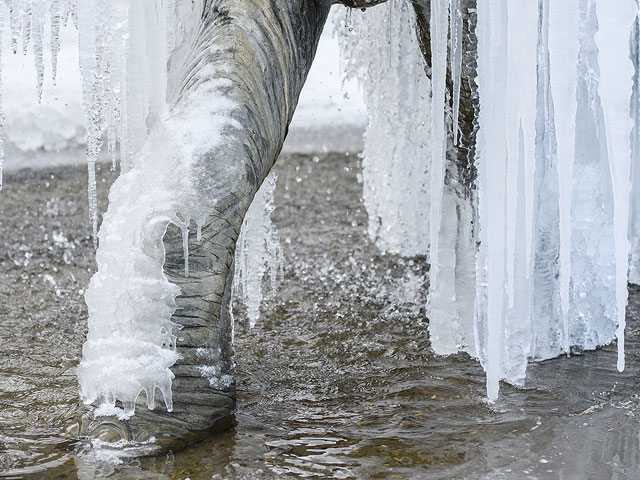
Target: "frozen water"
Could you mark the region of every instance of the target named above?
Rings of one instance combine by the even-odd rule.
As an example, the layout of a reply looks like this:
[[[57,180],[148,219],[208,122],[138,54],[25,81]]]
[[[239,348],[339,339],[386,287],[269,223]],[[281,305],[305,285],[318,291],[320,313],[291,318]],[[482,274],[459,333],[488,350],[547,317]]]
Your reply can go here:
[[[630,175],[631,167],[631,158],[630,137],[633,125],[630,113],[633,71],[633,64],[630,56],[629,47],[633,21],[638,13],[638,4],[631,0],[622,0],[614,9],[600,1],[596,3],[597,18],[599,29],[596,35],[600,73],[599,93],[602,102],[613,197],[613,225],[615,252],[616,280],[615,294],[617,325],[616,335],[618,340],[618,370],[624,370],[624,342],[625,312],[628,294],[627,290],[628,268],[630,247],[628,238],[631,183]]]
[[[169,222],[182,226],[193,220],[201,226],[206,212],[212,211],[215,195],[193,191],[193,163],[199,148],[212,149],[222,138],[220,133],[229,122],[226,113],[234,106],[220,95],[217,102],[199,102],[197,109],[190,103],[196,101],[201,92],[195,92],[192,97],[173,108],[171,115],[156,124],[131,169],[120,176],[111,189],[110,204],[99,233],[100,245],[96,254],[98,269],[85,296],[89,311],[89,331],[78,373],[83,399],[87,404],[96,401],[112,405],[117,397],[132,409],[139,392],[145,391],[150,409],[154,407],[154,391],[157,386],[162,392],[167,408],[171,410],[171,380],[173,376],[169,368],[176,360],[174,325],[171,321],[179,288],[168,281],[163,273],[164,255],[163,236]],[[213,93],[225,86],[224,82],[211,80],[211,84],[203,86]],[[194,130],[193,125],[203,125]]]
[[[639,119],[638,57],[638,5],[632,0],[621,0],[614,5],[594,0],[564,3],[542,0],[537,5],[491,0],[477,2],[477,125],[476,158],[477,177],[466,187],[472,192],[463,198],[449,179],[456,166],[452,151],[459,142],[458,122],[464,54],[462,0],[433,0],[430,11],[432,65],[428,79],[415,35],[415,17],[408,1],[394,0],[367,12],[350,12],[343,27],[343,43],[350,52],[344,69],[362,82],[369,117],[363,163],[364,202],[369,214],[369,234],[381,250],[408,256],[430,254],[429,332],[434,351],[447,354],[462,350],[478,356],[487,373],[488,398],[497,398],[501,378],[519,385],[524,381],[527,362],[618,341],[618,369],[624,369],[624,317],[628,280],[639,281],[638,133],[632,122]],[[219,100],[203,106],[196,91],[169,112],[166,99],[174,94],[167,68],[170,52],[180,52],[198,20],[199,2],[167,0],[82,0],[6,0],[0,7],[0,28],[9,17],[11,49],[32,54],[35,98],[45,97],[47,68],[55,80],[64,25],[69,17],[77,28],[89,179],[89,205],[94,238],[102,241],[97,257],[99,268],[86,295],[90,313],[89,333],[79,374],[83,400],[112,406],[118,397],[129,415],[140,392],[146,390],[148,405],[153,408],[155,387],[161,388],[167,408],[171,409],[171,366],[176,359],[173,314],[178,288],[164,278],[162,235],[170,221],[184,230],[185,271],[188,275],[187,231],[191,219],[200,225],[213,200],[197,195],[191,180],[195,148],[211,148],[220,141],[231,104],[222,97],[223,84],[211,81],[208,92],[220,93]],[[277,234],[272,222],[274,177],[266,182],[246,217],[236,259],[238,283],[252,323],[258,318],[264,275],[275,282],[280,268]],[[124,173],[113,187],[108,211],[98,235],[95,164],[103,144]],[[0,114],[0,144],[5,124]]]
[[[6,27],[2,40],[2,48],[5,53],[3,60],[3,108],[6,121],[5,125],[6,143],[8,148],[27,153],[41,151],[52,152],[63,151],[85,145],[86,135],[81,99],[81,78],[78,66],[78,37],[76,28],[70,21],[66,26],[62,26],[60,32],[60,43],[61,53],[58,57],[57,66],[56,84],[53,86],[52,57],[53,43],[47,34],[44,41],[45,75],[42,98],[39,104],[36,94],[36,71],[32,57],[20,54],[11,54],[11,31]],[[7,168],[16,168],[20,165],[16,159],[8,158]],[[46,31],[50,24],[45,24]]]
[[[425,65],[415,32],[415,15],[410,4],[400,0],[393,0],[372,10],[349,12],[347,19],[337,17],[336,26],[343,49],[343,66],[347,78],[358,78],[363,91],[368,112],[368,118],[363,156],[363,200],[369,216],[368,235],[382,251],[408,256],[424,255],[428,252],[429,212],[429,189],[431,90],[429,79],[425,76]]]
[[[633,131],[633,163],[629,138],[633,120],[640,116],[637,74],[632,86],[633,64],[638,65],[638,40],[637,7],[630,0],[614,7],[594,0],[516,4],[499,0],[478,1],[477,15],[477,91],[479,103],[476,157],[477,178],[470,204],[447,183],[455,165],[449,163],[447,149],[459,144],[458,128],[461,58],[464,54],[461,29],[464,2],[431,2],[431,83],[421,86],[431,97],[428,151],[415,160],[395,163],[396,154],[415,145],[415,136],[399,135],[394,123],[397,115],[415,125],[418,110],[403,106],[401,99],[395,100],[396,110],[387,103],[398,90],[395,72],[400,60],[393,49],[406,37],[400,23],[382,16],[402,6],[400,1],[364,14],[353,13],[347,18],[354,35],[377,48],[349,50],[347,69],[355,70],[363,81],[370,121],[364,152],[364,198],[369,216],[369,233],[381,250],[401,252],[394,244],[414,245],[398,226],[398,218],[407,218],[393,195],[409,198],[424,190],[420,183],[402,176],[424,165],[428,197],[424,203],[412,202],[412,209],[429,208],[429,220],[423,219],[417,229],[430,228],[420,247],[429,249],[431,268],[428,313],[432,346],[436,353],[448,354],[461,350],[477,355],[486,370],[489,398],[497,398],[500,380],[523,384],[528,362],[607,344],[618,337],[620,369],[624,362],[624,310],[626,302],[627,260],[630,251],[630,280],[637,282],[639,265],[638,139],[637,129]],[[473,273],[463,274],[463,265],[475,257],[475,296],[468,286]],[[404,67],[402,79],[411,79],[400,88],[417,85],[411,70]],[[475,308],[464,309],[465,298],[475,298]],[[391,46],[386,49],[375,41],[383,38]],[[406,255],[422,253],[408,248]],[[451,74],[450,87],[444,81]]]
[[[634,122],[634,127],[632,135],[632,187],[630,229],[630,239],[632,243],[630,258],[629,280],[633,283],[640,284],[640,17],[636,17],[632,38],[632,58],[635,69],[632,103],[632,115]]]
[[[5,132],[5,123],[2,105],[3,95],[2,72],[2,56],[3,46],[1,42],[3,36],[4,24],[4,9],[2,4],[0,4],[0,190],[2,189],[3,177],[4,150]]]
[[[275,294],[277,284],[282,274],[282,253],[277,229],[271,219],[271,215],[275,207],[274,200],[274,194],[277,178],[276,173],[271,173],[265,180],[256,195],[246,214],[236,246],[234,284],[234,290],[246,307],[251,328],[255,325],[260,315],[260,306],[265,296],[263,292],[263,283],[267,277],[270,281],[270,295]]]

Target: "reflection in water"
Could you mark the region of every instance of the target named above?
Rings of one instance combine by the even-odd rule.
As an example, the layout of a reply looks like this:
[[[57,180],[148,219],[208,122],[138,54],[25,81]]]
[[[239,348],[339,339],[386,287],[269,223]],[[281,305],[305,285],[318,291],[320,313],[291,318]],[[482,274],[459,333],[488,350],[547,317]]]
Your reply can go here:
[[[633,288],[629,313],[627,371],[615,371],[616,347],[532,365],[525,389],[503,386],[500,401],[490,406],[484,400],[484,375],[478,364],[463,354],[440,358],[431,355],[424,314],[427,267],[424,258],[405,260],[379,254],[365,239],[366,215],[360,202],[359,165],[356,156],[329,154],[322,157],[290,156],[279,160],[275,218],[283,243],[286,271],[278,297],[268,304],[258,325],[250,330],[242,312],[237,312],[236,336],[238,397],[237,428],[180,452],[159,458],[138,458],[116,465],[96,459],[96,451],[75,442],[72,433],[64,433],[65,421],[78,406],[77,386],[74,374],[86,328],[86,310],[81,295],[94,269],[86,209],[84,168],[37,172],[18,172],[7,177],[0,207],[1,268],[0,287],[0,469],[3,476],[55,478],[158,478],[225,479],[302,477],[309,478],[618,478],[640,478],[640,387],[636,381],[639,365],[640,291]],[[103,170],[102,205],[113,174]]]

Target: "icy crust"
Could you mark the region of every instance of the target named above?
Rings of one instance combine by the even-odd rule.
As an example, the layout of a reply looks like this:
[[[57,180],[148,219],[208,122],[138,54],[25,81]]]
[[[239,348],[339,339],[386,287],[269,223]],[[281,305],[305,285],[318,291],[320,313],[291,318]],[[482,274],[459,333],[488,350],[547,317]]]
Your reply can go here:
[[[100,406],[114,408],[116,400],[122,401],[125,415],[133,414],[137,397],[144,391],[149,409],[154,409],[156,388],[160,390],[168,411],[172,409],[171,382],[174,376],[169,368],[177,361],[176,334],[180,327],[170,320],[176,308],[175,298],[180,294],[180,288],[169,282],[162,271],[165,258],[163,237],[170,222],[185,230],[192,220],[201,227],[215,204],[216,193],[202,190],[197,182],[197,160],[215,149],[223,139],[221,132],[228,126],[235,126],[228,113],[235,105],[217,93],[219,88],[229,84],[224,80],[210,80],[191,93],[186,103],[197,106],[177,106],[166,119],[157,122],[133,167],[116,180],[109,195],[109,205],[99,233],[99,247],[96,254],[98,268],[85,295],[89,311],[89,330],[78,372],[82,399],[87,404],[96,403]],[[185,270],[189,252],[185,249]]]

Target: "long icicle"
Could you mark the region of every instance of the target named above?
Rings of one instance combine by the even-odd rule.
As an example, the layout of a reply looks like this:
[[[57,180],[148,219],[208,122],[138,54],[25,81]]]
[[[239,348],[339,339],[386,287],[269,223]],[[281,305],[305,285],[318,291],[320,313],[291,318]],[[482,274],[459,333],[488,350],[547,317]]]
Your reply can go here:
[[[453,88],[452,109],[453,142],[456,146],[458,142],[458,128],[461,78],[462,56],[462,45],[463,25],[461,7],[461,0],[450,0],[449,11],[450,9],[450,45],[449,49],[450,67]]]
[[[599,30],[596,36],[600,74],[599,93],[603,104],[609,162],[612,179],[614,206],[613,226],[614,230],[616,277],[616,291],[618,356],[617,367],[621,372],[625,365],[625,350],[624,346],[625,314],[628,293],[627,280],[630,245],[628,236],[629,209],[631,186],[631,153],[630,136],[633,124],[630,114],[631,93],[633,85],[633,64],[629,56],[629,41],[632,29],[632,24],[638,13],[637,4],[632,0],[618,0],[614,9],[607,1],[599,0],[596,5]]]
[[[430,289],[435,290],[437,286],[439,265],[439,239],[442,214],[442,206],[446,153],[445,95],[446,83],[446,68],[448,28],[448,0],[435,0],[431,5],[431,41],[432,63],[432,153],[430,187],[431,196],[430,213]]]
[[[97,103],[99,98],[96,78],[98,63],[96,56],[97,15],[95,2],[88,0],[79,2],[77,9],[79,38],[79,59],[82,76],[83,98],[83,105],[85,113],[87,132],[87,141],[88,191],[90,219],[94,246],[97,247],[97,201],[96,178],[95,174],[97,157],[101,146],[102,124],[100,108]]]
[[[506,0],[483,0],[478,2],[478,86],[480,98],[480,110],[477,152],[476,156],[479,168],[479,214],[481,249],[478,259],[478,269],[486,272],[487,287],[486,308],[486,356],[485,365],[488,398],[493,401],[497,399],[499,391],[499,382],[503,375],[502,360],[504,325],[505,292],[506,214],[506,145],[504,141],[506,104],[504,94],[506,87],[505,49],[507,45],[505,28],[507,11]]]
[[[0,189],[1,191],[3,187],[3,175],[4,153],[4,140],[5,136],[4,125],[5,124],[2,97],[3,90],[2,77],[2,73],[3,53],[2,42],[0,41]],[[5,8],[4,4],[0,4],[0,40],[3,37],[5,20]]]
[[[577,1],[549,1],[549,10],[550,89],[554,104],[558,166],[559,190],[560,268],[560,292],[564,331],[564,349],[566,354],[570,353],[569,313],[570,303],[571,255],[571,209],[577,102],[576,97],[577,69],[579,46],[578,38],[579,12],[579,5]]]

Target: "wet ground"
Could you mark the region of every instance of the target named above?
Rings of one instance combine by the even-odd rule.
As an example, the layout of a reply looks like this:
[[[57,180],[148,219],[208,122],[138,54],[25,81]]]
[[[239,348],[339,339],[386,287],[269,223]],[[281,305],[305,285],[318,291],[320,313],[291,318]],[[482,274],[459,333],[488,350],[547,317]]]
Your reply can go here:
[[[279,161],[274,221],[278,225],[285,255],[285,276],[276,298],[269,300],[256,327],[251,330],[238,310],[236,336],[238,401],[237,428],[182,451],[159,458],[133,460],[118,466],[96,462],[64,432],[65,420],[78,404],[74,367],[78,363],[86,327],[86,310],[82,295],[94,268],[86,202],[86,169],[66,167],[35,171],[24,170],[6,174],[4,190],[0,196],[0,476],[12,478],[110,478],[243,479],[307,478],[640,479],[640,290],[632,287],[627,342],[627,370],[617,373],[615,345],[567,359],[562,358],[530,366],[527,388],[517,389],[503,384],[500,402],[491,406],[484,401],[484,375],[478,364],[466,356],[438,357],[431,354],[424,314],[426,264],[424,259],[404,260],[382,255],[365,239],[366,214],[360,200],[359,161],[355,155],[325,154],[318,156],[287,155]],[[104,166],[99,173],[101,206],[105,206],[107,188],[115,176]]]

